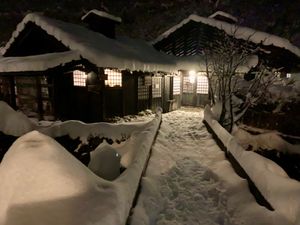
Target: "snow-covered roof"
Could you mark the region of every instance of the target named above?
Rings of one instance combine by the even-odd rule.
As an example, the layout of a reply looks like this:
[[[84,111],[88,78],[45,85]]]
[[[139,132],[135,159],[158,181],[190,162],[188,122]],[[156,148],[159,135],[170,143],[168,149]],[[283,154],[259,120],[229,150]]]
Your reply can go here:
[[[83,16],[82,16],[81,20],[86,20],[84,19],[90,15],[90,14],[94,14],[100,17],[108,18],[109,19],[114,21],[118,23],[121,23],[122,21],[123,20],[119,17],[113,15],[106,12],[95,9],[94,9],[90,11]]]
[[[48,18],[42,15],[35,13],[31,13],[26,16],[21,23],[19,23],[11,38],[2,50],[2,55],[6,52],[24,29],[27,23],[31,22],[35,24],[69,48],[73,51],[77,51],[80,56],[99,67],[106,67],[117,68],[122,70],[128,69],[132,71],[138,70],[145,71],[160,71],[169,72],[174,71],[174,62],[164,53],[157,52],[157,54],[153,54],[153,46],[141,42],[131,42],[123,43],[117,40],[107,38],[101,34],[90,30],[82,26],[53,19]]]
[[[71,62],[71,61],[80,60],[81,58],[79,53],[75,51],[68,51],[66,52],[55,53],[51,53],[40,55],[27,56],[21,57],[0,57],[0,72],[14,72],[35,71],[43,71]]]
[[[225,22],[211,18],[202,17],[197,15],[192,14],[187,18],[183,20],[178,24],[172,27],[162,34],[155,39],[152,43],[152,45],[166,38],[171,34],[186,24],[192,21],[205,24],[216,28],[223,31],[228,34],[238,39],[246,40],[250,41],[254,43],[261,44],[268,46],[272,45],[281,48],[283,48],[293,53],[300,58],[300,49],[292,44],[288,40],[275,35],[270,34],[265,32],[255,30],[251,28],[236,25]]]
[[[227,13],[222,11],[218,11],[209,16],[209,18],[214,18],[218,16],[219,15],[230,19],[235,22],[238,22],[238,19],[230,14]]]

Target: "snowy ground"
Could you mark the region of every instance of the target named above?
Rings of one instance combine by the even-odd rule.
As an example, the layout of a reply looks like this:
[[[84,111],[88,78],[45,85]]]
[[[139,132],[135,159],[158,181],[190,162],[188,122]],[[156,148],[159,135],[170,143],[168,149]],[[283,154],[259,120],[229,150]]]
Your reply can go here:
[[[161,116],[148,115],[144,118],[149,122],[110,124],[105,123],[85,124],[79,121],[68,121],[45,126],[33,123],[19,112],[15,112],[5,104],[0,102],[0,131],[15,136],[25,134],[11,146],[0,165],[0,224],[11,225],[37,225],[41,224],[54,225],[59,221],[61,225],[109,224],[114,225],[125,224],[143,166],[148,154],[158,126]],[[238,177],[202,122],[203,109],[183,108],[163,115],[163,121],[154,145],[146,173],[142,179],[141,190],[137,204],[129,221],[131,225],[236,225],[281,225],[300,224],[299,183],[286,177],[273,179],[267,183],[263,181],[278,175],[278,169],[265,162],[258,168],[265,168],[263,175],[252,168],[248,172],[253,175],[259,174],[259,186],[266,190],[273,203],[281,212],[271,211],[258,205],[249,191],[247,181]],[[120,140],[124,134],[129,138],[123,143],[110,146],[100,144],[92,155],[92,169],[82,164],[52,138],[68,134],[72,138],[78,137],[84,142],[92,135],[107,137],[114,140]],[[104,159],[102,154],[96,154],[99,149],[99,153],[111,152],[121,154],[121,159],[117,163],[128,162],[123,165],[126,169],[119,177],[112,181],[103,179],[98,170],[105,163],[111,164],[111,160]],[[240,156],[244,156],[242,165],[258,167],[256,159],[248,157],[249,153],[241,149]]]
[[[132,225],[154,224],[161,225],[194,225],[203,224],[207,225],[228,224],[280,224],[281,219],[274,213],[261,206],[257,205],[253,197],[248,190],[247,182],[236,175],[229,163],[225,158],[224,154],[217,146],[211,136],[202,122],[203,116],[203,109],[187,108],[183,109],[168,113],[163,115],[163,121],[155,143],[152,150],[152,155],[149,162],[146,174],[142,181],[142,190],[133,214],[131,221]]]

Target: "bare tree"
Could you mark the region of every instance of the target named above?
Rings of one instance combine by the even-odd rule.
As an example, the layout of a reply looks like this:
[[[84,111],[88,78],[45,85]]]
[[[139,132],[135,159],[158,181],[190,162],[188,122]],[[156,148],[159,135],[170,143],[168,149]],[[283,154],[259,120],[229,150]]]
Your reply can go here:
[[[210,48],[205,50],[206,62],[206,69],[209,85],[209,94],[212,105],[220,107],[219,120],[220,124],[230,132],[231,132],[234,124],[236,122],[242,117],[250,106],[259,102],[267,89],[273,82],[275,77],[271,71],[265,66],[263,62],[258,62],[255,73],[253,72],[251,81],[246,81],[242,75],[241,77],[241,70],[254,55],[257,54],[260,49],[252,44],[248,41],[242,41],[234,38],[224,33],[222,37],[211,45]]]

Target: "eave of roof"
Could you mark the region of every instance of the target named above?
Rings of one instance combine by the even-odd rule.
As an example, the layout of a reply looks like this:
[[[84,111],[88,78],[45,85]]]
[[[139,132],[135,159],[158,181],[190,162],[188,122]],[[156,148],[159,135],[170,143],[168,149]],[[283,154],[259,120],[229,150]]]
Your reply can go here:
[[[77,61],[81,60],[80,54],[78,52],[74,51],[66,51],[68,52],[51,53],[40,55],[27,56],[19,57],[0,57],[0,73],[19,72],[25,72],[30,71],[39,72],[54,68],[60,66],[62,66],[73,61]]]

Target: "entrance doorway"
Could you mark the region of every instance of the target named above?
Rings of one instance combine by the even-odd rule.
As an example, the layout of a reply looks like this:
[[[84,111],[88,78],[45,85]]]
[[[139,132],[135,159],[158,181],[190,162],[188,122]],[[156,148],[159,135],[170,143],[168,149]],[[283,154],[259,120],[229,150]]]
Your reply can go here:
[[[206,76],[205,72],[200,72],[196,73],[196,72],[191,71],[188,73],[183,73],[182,82],[182,105],[185,106],[203,106],[209,102],[208,99],[208,80]]]

